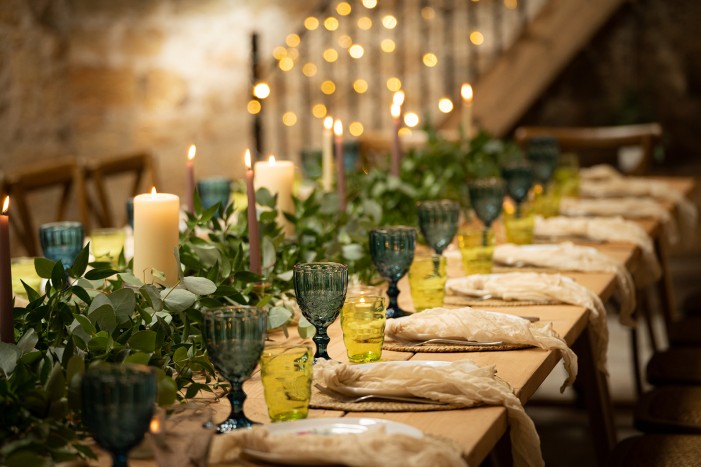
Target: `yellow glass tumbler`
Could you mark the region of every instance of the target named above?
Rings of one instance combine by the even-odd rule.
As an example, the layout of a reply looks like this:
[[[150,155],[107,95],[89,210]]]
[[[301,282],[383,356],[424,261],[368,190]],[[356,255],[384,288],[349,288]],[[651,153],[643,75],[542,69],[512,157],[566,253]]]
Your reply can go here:
[[[90,240],[91,248],[95,261],[104,262],[108,262],[113,264],[117,263],[119,256],[125,245],[126,235],[124,229],[120,228],[105,228],[103,229],[95,229],[91,231]]]
[[[458,235],[458,243],[463,262],[463,271],[465,275],[476,274],[483,274],[492,273],[493,253],[495,245],[495,239],[494,232],[491,228],[487,233],[486,246],[484,243],[484,231],[475,229],[462,229]]]
[[[412,299],[415,311],[419,312],[424,310],[443,306],[445,290],[445,286],[447,279],[446,258],[438,255],[416,255],[412,263],[408,274]]]
[[[386,320],[386,307],[384,297],[367,295],[369,296],[352,296],[347,298],[341,312],[341,327],[349,361],[355,363],[365,363],[379,360],[381,356]]]
[[[307,418],[311,392],[311,388],[313,361],[314,352],[311,346],[301,344],[297,345],[282,345],[268,346],[263,350],[260,360],[262,381],[266,403],[270,419],[274,422],[302,419]]]

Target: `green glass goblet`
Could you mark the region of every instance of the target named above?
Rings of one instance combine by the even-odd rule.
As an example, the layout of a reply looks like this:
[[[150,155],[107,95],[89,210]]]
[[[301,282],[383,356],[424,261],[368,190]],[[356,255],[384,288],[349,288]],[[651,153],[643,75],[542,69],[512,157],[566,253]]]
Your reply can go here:
[[[528,196],[529,191],[533,183],[533,171],[529,164],[524,162],[505,166],[501,168],[502,175],[506,182],[506,191],[509,196],[516,203],[515,218],[522,218],[522,205]]]
[[[197,183],[197,189],[201,202],[203,210],[208,209],[218,203],[220,206],[219,212],[223,212],[228,205],[231,192],[231,179],[219,177],[200,179]]]
[[[343,306],[346,297],[348,282],[348,267],[342,264],[330,262],[297,263],[293,268],[293,278],[296,300],[304,317],[315,327],[316,332],[313,338],[316,345],[316,351],[314,357],[314,363],[320,359],[331,359],[326,350],[330,341],[327,331],[328,326],[336,320]]]
[[[255,423],[246,417],[243,408],[246,395],[243,389],[243,382],[249,378],[256,366],[263,350],[266,337],[267,319],[267,312],[260,308],[249,306],[231,306],[204,310],[204,323],[203,333],[210,359],[222,376],[230,382],[231,389],[227,396],[231,404],[231,411],[226,420],[215,427],[219,434],[250,427]]]
[[[91,367],[81,381],[82,419],[97,443],[112,454],[114,466],[127,466],[127,453],[142,440],[152,418],[157,394],[157,386],[155,373],[144,365],[118,365],[105,363]]]
[[[488,242],[489,232],[492,222],[498,218],[502,210],[503,201],[506,191],[506,186],[503,179],[494,177],[486,179],[476,180],[468,182],[471,205],[478,218],[482,221],[484,226],[483,233],[483,246],[487,246]]]
[[[84,237],[84,232],[83,225],[78,222],[63,221],[40,225],[39,235],[43,253],[45,257],[54,261],[61,261],[63,265],[66,269],[71,267],[76,257],[83,247]]]
[[[451,243],[457,232],[458,223],[460,211],[460,207],[457,202],[450,200],[434,200],[430,201],[422,201],[418,202],[417,207],[419,226],[424,237],[429,245],[433,248],[437,255],[441,255],[447,246]]]
[[[558,142],[556,138],[548,136],[531,138],[527,143],[526,148],[526,153],[527,159],[531,162],[534,176],[536,182],[543,186],[543,190],[547,191],[548,185],[551,180],[558,165],[558,160],[560,151]]]
[[[389,283],[387,294],[390,300],[386,310],[387,318],[397,318],[411,314],[401,309],[398,304],[399,290],[397,286],[398,281],[406,274],[413,260],[416,240],[416,229],[409,227],[399,226],[374,229],[369,232],[369,243],[372,260],[380,273]]]

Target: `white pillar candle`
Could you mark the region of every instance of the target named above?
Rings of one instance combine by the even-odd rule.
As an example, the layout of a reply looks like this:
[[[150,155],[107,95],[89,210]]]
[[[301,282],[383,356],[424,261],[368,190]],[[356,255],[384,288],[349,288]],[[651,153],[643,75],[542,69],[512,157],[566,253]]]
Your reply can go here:
[[[179,210],[180,206],[179,197],[173,194],[159,193],[154,188],[150,194],[137,195],[134,200],[134,275],[146,283],[158,283],[168,286],[175,286],[179,279],[179,272],[180,264],[176,261],[175,251],[179,246]],[[165,280],[152,276],[152,268],[165,274]]]
[[[324,127],[322,137],[322,187],[325,192],[330,192],[333,188],[333,135],[332,130],[334,121],[332,117],[328,116],[324,120]]]
[[[277,194],[278,222],[282,226],[287,237],[294,235],[294,226],[284,217],[283,212],[294,214],[295,210],[292,197],[294,177],[294,164],[290,161],[276,161],[275,157],[271,155],[267,162],[256,162],[254,166],[254,185],[256,190],[263,188],[268,189],[273,195]]]

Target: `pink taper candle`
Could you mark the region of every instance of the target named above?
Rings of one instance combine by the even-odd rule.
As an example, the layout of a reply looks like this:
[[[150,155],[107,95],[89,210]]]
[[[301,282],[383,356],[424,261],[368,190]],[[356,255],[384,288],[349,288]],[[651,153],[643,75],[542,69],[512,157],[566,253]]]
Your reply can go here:
[[[472,135],[472,108],[474,95],[472,86],[468,83],[464,83],[461,87],[462,107],[461,118],[464,135],[468,141]]]
[[[334,129],[336,153],[337,179],[337,184],[339,199],[339,207],[342,213],[346,211],[346,186],[343,147],[343,126],[341,120],[336,120],[334,123]]]
[[[11,261],[9,243],[9,218],[8,214],[9,204],[9,196],[5,196],[2,211],[0,215],[0,340],[5,343],[9,343],[14,344],[13,318],[12,311],[13,296],[11,274]]]
[[[394,123],[393,140],[391,158],[391,162],[390,173],[392,176],[399,177],[400,171],[400,163],[401,153],[399,137],[399,132],[401,124],[401,106],[395,103],[391,107],[391,113]]]
[[[262,269],[259,229],[256,211],[256,202],[254,184],[254,174],[252,166],[250,150],[247,149],[245,153],[246,177],[248,204],[248,231],[250,250],[250,270],[257,274],[262,274]]]
[[[194,160],[196,153],[196,147],[194,144],[189,147],[187,165],[187,200],[188,204],[187,208],[189,212],[194,213],[194,195],[195,185],[194,164]]]

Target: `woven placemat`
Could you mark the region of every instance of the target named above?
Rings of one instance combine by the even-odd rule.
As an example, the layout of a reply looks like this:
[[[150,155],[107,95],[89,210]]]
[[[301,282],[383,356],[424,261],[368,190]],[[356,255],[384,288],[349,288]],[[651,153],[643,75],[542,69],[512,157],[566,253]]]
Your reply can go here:
[[[484,346],[434,344],[430,344],[418,346],[414,345],[408,345],[392,341],[385,341],[383,344],[383,350],[403,352],[426,353],[440,353],[473,352],[498,351],[516,350],[531,347],[531,345],[519,344],[506,344],[490,346]]]
[[[455,295],[445,295],[444,300],[444,304],[449,305],[481,307],[510,307],[527,306],[548,305],[560,303],[559,301],[550,300],[536,301],[530,300],[528,301],[504,300],[492,298],[484,300],[476,299],[471,297]]]
[[[453,410],[465,407],[454,405],[427,404],[406,402],[399,402],[375,400],[352,403],[339,401],[325,394],[320,393],[316,388],[312,388],[312,393],[310,403],[310,408],[318,409],[337,410],[352,412],[418,412],[444,410]]]

